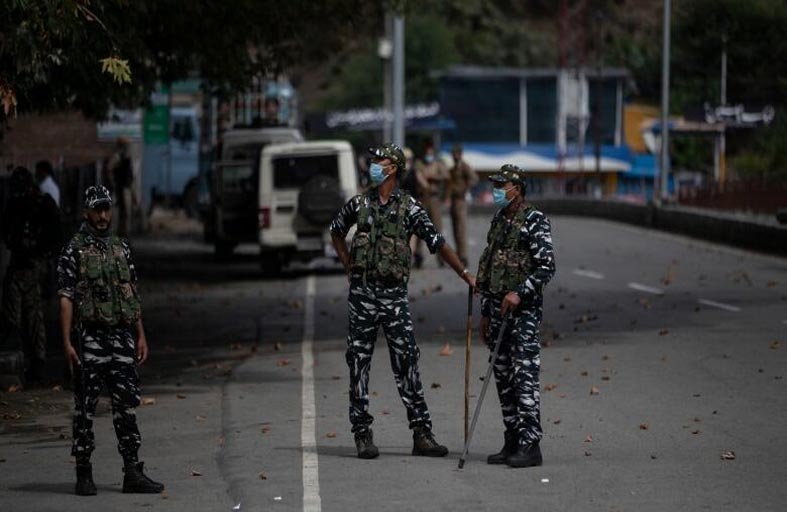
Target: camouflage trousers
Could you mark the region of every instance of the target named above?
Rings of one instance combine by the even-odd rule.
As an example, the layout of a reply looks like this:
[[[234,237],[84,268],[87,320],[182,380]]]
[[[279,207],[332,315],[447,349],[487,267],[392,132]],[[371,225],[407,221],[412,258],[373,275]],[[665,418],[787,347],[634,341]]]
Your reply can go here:
[[[44,319],[41,283],[46,272],[47,264],[46,260],[38,260],[33,262],[32,268],[24,269],[9,267],[4,281],[1,330],[8,336],[20,336],[25,355],[29,360],[32,356],[44,362],[46,356],[46,332]]]
[[[113,424],[118,441],[118,450],[126,463],[136,462],[141,439],[137,425],[135,408],[140,404],[139,378],[135,358],[135,342],[131,333],[127,328],[107,327],[84,327],[80,334],[82,368],[77,371],[74,396],[75,406],[73,421],[73,434],[72,455],[78,458],[89,458],[95,447],[93,428],[93,419],[102,389],[105,385],[111,401]]]
[[[369,412],[369,394],[368,387],[370,366],[379,327],[383,329],[387,341],[391,364],[400,397],[406,409],[410,428],[423,427],[431,429],[432,425],[418,369],[420,351],[416,344],[409,308],[406,287],[382,288],[371,284],[367,286],[357,283],[350,285],[349,300],[349,331],[346,358],[350,373],[350,402],[349,415],[353,433],[362,433],[368,430],[374,419]]]
[[[497,359],[494,365],[494,374],[505,427],[508,432],[515,433],[520,445],[539,441],[543,434],[540,419],[540,349],[539,330],[542,314],[541,302],[516,313],[511,319],[507,320]],[[493,298],[490,302],[491,308],[490,326],[487,338],[492,351],[503,322],[500,315],[501,300]]]

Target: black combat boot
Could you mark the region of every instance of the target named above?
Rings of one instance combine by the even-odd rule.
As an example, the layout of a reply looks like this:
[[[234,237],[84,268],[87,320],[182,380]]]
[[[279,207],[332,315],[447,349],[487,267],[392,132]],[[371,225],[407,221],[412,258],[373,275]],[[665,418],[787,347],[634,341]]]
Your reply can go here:
[[[515,453],[509,456],[505,461],[508,466],[516,468],[522,468],[536,466],[540,466],[542,463],[542,456],[538,442],[535,442],[524,445],[519,445]]]
[[[412,454],[417,456],[444,457],[448,452],[448,448],[437,443],[431,430],[425,427],[417,427],[413,429],[413,438],[414,442]]]
[[[154,481],[145,475],[143,471],[143,462],[135,462],[133,463],[127,463],[124,468],[123,493],[134,493],[153,494],[162,492],[164,489],[164,485]]]
[[[379,456],[379,449],[374,445],[373,438],[373,434],[371,429],[369,429],[364,432],[355,434],[355,441],[359,458],[364,459],[373,459]]]
[[[78,462],[76,466],[77,481],[75,487],[75,494],[81,496],[93,496],[97,494],[97,489],[94,483],[92,475],[92,466],[90,462]]]
[[[504,435],[505,440],[503,448],[497,453],[489,455],[487,459],[487,464],[505,464],[509,456],[514,454],[517,450],[517,441],[516,436],[513,432],[506,431]]]

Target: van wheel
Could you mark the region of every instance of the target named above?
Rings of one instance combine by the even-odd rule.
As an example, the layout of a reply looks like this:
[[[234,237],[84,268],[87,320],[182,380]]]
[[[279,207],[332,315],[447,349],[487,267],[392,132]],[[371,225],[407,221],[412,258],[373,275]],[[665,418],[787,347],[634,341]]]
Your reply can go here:
[[[260,254],[260,265],[262,272],[265,277],[276,277],[281,274],[284,263],[279,253],[273,252],[265,252]]]
[[[214,244],[214,254],[217,260],[222,261],[226,260],[231,257],[234,251],[237,246],[237,242],[227,241],[216,241]]]
[[[309,222],[317,226],[323,227],[328,225],[344,203],[344,198],[337,180],[331,177],[318,175],[313,177],[304,184],[298,197],[298,213]]]

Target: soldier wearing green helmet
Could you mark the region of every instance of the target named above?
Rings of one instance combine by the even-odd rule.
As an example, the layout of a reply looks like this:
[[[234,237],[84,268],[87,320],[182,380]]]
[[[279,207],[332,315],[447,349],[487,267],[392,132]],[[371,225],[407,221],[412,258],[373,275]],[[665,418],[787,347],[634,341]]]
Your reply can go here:
[[[498,356],[494,363],[494,372],[505,428],[505,442],[501,452],[488,456],[488,463],[522,467],[536,466],[542,463],[540,444],[541,437],[539,376],[540,370],[540,351],[539,328],[542,318],[543,288],[556,272],[550,222],[543,213],[525,201],[526,183],[523,171],[513,164],[505,164],[490,179],[493,184],[493,199],[499,209],[494,216],[487,237],[487,245],[481,256],[477,278],[477,286],[482,298],[481,337],[491,348],[503,328]]]
[[[398,391],[407,411],[409,425],[413,432],[413,455],[441,457],[448,453],[447,448],[437,443],[432,433],[432,425],[418,368],[419,350],[415,340],[409,308],[407,289],[411,262],[410,239],[413,234],[424,241],[432,253],[438,253],[470,287],[475,285],[475,280],[437,230],[422,205],[408,194],[398,188],[396,175],[404,170],[406,163],[404,152],[394,143],[368,149],[373,159],[369,172],[373,186],[368,192],[351,198],[333,220],[330,228],[334,245],[349,277],[349,328],[346,357],[350,373],[350,420],[359,458],[368,459],[377,458],[379,452],[373,441],[371,426],[373,418],[369,412],[368,384],[370,365],[378,330],[382,327],[386,337]],[[352,225],[357,227],[349,249],[345,239]]]

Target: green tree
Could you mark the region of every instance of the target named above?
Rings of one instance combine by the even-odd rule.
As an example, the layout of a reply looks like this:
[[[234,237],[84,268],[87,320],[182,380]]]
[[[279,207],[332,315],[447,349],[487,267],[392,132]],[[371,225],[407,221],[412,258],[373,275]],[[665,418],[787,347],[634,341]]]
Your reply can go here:
[[[344,47],[366,29],[365,19],[380,17],[380,5],[359,0],[291,0],[284,2],[273,0],[205,0],[186,2],[178,0],[6,0],[0,3],[0,97],[9,112],[14,105],[18,112],[76,108],[91,116],[101,116],[111,104],[139,104],[146,100],[157,81],[169,83],[197,73],[213,90],[241,90],[248,86],[252,76],[326,58]]]

